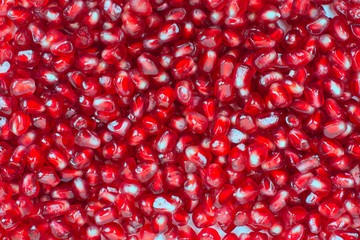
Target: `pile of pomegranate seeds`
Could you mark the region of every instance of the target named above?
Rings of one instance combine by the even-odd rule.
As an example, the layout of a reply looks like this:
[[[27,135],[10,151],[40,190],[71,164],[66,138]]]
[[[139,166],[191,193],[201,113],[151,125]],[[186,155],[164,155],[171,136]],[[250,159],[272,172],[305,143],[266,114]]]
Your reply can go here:
[[[1,0],[0,11],[0,236],[3,240],[39,239],[130,239],[151,240],[155,239],[246,240],[313,240],[320,239],[341,240],[360,239],[360,0],[354,0],[38,0]]]

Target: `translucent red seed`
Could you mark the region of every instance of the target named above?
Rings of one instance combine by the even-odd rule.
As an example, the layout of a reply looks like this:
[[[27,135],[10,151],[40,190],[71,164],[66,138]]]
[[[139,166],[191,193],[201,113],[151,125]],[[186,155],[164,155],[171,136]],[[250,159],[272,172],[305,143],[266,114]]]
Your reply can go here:
[[[0,3],[0,238],[9,239],[225,239],[359,239],[360,213],[359,191],[360,181],[360,137],[358,129],[360,125],[360,49],[359,0],[286,0],[282,1],[244,0],[119,0],[86,1],[8,0]]]

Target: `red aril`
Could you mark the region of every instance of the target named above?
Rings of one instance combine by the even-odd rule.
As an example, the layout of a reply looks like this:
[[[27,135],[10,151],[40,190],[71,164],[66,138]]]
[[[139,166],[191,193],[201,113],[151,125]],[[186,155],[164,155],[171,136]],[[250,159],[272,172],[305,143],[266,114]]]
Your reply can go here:
[[[0,237],[12,239],[207,239],[359,239],[360,213],[359,208],[360,160],[360,51],[359,0],[203,0],[96,0],[92,1],[70,0],[4,0],[0,6],[0,177]]]

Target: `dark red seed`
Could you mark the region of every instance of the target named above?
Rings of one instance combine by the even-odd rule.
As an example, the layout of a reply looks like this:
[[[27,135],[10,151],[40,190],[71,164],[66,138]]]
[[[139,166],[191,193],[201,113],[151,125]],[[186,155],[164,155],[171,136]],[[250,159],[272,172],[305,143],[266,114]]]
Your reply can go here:
[[[331,239],[359,239],[360,213],[359,201],[360,175],[360,0],[208,0],[5,0],[0,3],[0,239],[145,239],[262,240],[271,239],[300,240]]]

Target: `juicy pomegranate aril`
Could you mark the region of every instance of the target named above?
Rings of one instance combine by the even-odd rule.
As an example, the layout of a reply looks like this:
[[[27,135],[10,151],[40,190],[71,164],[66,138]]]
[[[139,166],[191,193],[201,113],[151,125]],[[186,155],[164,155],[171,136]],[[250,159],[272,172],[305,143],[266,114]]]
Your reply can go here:
[[[314,239],[360,239],[360,0],[354,0],[109,0],[32,0],[0,0],[0,239],[7,239],[176,239],[259,239],[309,240]]]

